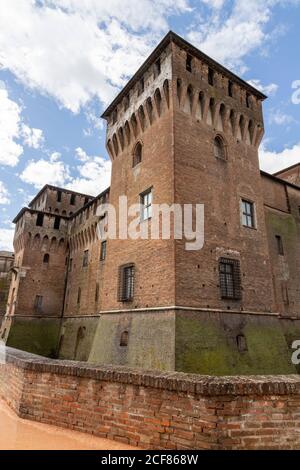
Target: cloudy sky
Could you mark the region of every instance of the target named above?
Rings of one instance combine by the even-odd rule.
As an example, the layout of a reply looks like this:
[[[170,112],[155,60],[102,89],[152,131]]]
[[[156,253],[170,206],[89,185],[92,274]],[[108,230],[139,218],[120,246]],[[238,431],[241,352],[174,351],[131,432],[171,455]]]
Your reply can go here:
[[[0,0],[0,249],[10,249],[13,231],[12,218],[25,205],[44,184],[48,183],[95,195],[108,186],[110,178],[110,165],[104,145],[106,127],[99,117],[101,112],[124,85],[170,28],[270,96],[265,105],[266,135],[260,152],[261,168],[271,173],[300,161],[300,68],[299,55],[300,33],[300,0],[8,0]]]

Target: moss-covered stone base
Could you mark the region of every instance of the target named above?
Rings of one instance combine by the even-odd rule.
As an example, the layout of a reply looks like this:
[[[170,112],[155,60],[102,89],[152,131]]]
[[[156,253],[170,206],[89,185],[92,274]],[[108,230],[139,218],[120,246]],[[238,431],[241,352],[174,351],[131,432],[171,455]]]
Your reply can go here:
[[[292,364],[293,342],[300,339],[300,320],[279,319],[275,316],[180,310],[174,311],[160,311],[104,314],[98,317],[86,317],[55,319],[12,318],[4,320],[1,331],[5,331],[7,345],[36,354],[63,359],[86,361],[90,363],[125,365],[147,369],[174,370],[205,375],[225,375],[290,374],[300,372],[300,367]]]
[[[7,346],[26,351],[31,353],[48,357],[55,358],[57,353],[57,348],[60,330],[61,320],[59,319],[47,318],[43,319],[29,318],[23,318],[14,317],[11,319],[4,318],[1,330]]]
[[[281,320],[276,317],[261,315],[257,315],[197,312],[177,311],[176,320],[176,370],[181,371],[201,374],[218,375],[287,374],[296,373],[296,369],[291,360],[293,351],[287,341]],[[286,330],[295,330],[296,324],[291,322]],[[300,340],[300,321],[298,323],[299,338]]]
[[[175,312],[162,312],[129,313],[119,314],[103,314],[100,319],[97,328],[88,361],[92,363],[100,363],[128,365],[134,367],[139,367],[149,369],[170,370],[174,370],[175,366]],[[121,346],[121,339],[124,332],[128,332],[128,342],[127,346]]]

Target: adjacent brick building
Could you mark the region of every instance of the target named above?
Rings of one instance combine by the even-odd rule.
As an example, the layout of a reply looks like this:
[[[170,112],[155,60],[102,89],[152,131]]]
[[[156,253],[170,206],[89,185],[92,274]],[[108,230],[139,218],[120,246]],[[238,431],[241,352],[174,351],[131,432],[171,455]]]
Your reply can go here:
[[[274,176],[259,171],[258,148],[264,133],[262,106],[264,95],[172,32],[163,40],[103,114],[107,124],[107,149],[112,162],[111,188],[94,198],[50,186],[43,188],[30,205],[17,215],[14,245],[18,274],[12,282],[6,316],[2,324],[2,332],[8,345],[41,354],[100,363],[125,364],[139,367],[212,374],[283,373],[296,372],[291,360],[293,340],[300,339],[300,187],[296,167]],[[127,196],[128,206],[142,202],[144,208],[140,228],[151,221],[152,204],[205,204],[205,242],[202,250],[186,251],[184,239],[135,240],[116,238],[101,242],[97,236],[98,208],[109,202],[118,208],[119,196]]]
[[[8,296],[11,277],[11,268],[13,265],[14,255],[12,252],[4,251],[0,251],[0,321],[1,321],[6,312],[6,305]]]

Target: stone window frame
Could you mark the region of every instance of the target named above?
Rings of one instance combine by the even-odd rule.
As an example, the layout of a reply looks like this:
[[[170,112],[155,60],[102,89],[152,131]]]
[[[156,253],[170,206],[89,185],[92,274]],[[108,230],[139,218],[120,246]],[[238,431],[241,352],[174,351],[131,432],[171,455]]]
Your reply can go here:
[[[240,205],[241,223],[244,228],[252,230],[257,230],[257,222],[256,205],[255,201],[247,197],[242,196],[240,199]],[[248,204],[251,208],[250,212],[246,211],[245,213],[244,209],[244,204]],[[252,222],[250,226],[248,223],[248,221],[249,217]],[[245,221],[244,217],[246,217],[246,221],[247,223],[245,225]]]
[[[228,160],[228,146],[226,141],[222,134],[218,133],[214,136],[213,143],[213,154],[216,159],[220,161],[227,162]],[[216,143],[217,141],[221,143],[223,156],[221,156],[217,155],[216,148]]]
[[[241,301],[242,299],[241,269],[241,264],[239,259],[223,257],[219,258],[219,277],[221,297],[224,300]]]
[[[135,273],[136,271],[134,263],[128,263],[119,267],[119,276],[118,299],[119,302],[132,302],[134,298],[135,284]]]

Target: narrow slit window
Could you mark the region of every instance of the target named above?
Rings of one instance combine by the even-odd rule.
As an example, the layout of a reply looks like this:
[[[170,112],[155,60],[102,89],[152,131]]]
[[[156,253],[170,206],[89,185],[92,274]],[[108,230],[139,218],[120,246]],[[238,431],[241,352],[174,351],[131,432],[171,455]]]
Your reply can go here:
[[[208,81],[209,85],[214,86],[214,70],[210,68],[209,67],[208,74]]]
[[[107,241],[103,241],[101,244],[101,250],[100,257],[100,261],[104,261],[106,259],[107,245]]]
[[[277,250],[278,254],[283,256],[284,254],[284,250],[282,237],[278,235],[276,235]]]
[[[84,251],[83,260],[83,267],[87,267],[88,266],[89,258],[89,250],[85,250],[87,251]]]
[[[192,72],[192,63],[193,59],[191,55],[189,54],[187,54],[186,61],[186,69],[187,71]]]

